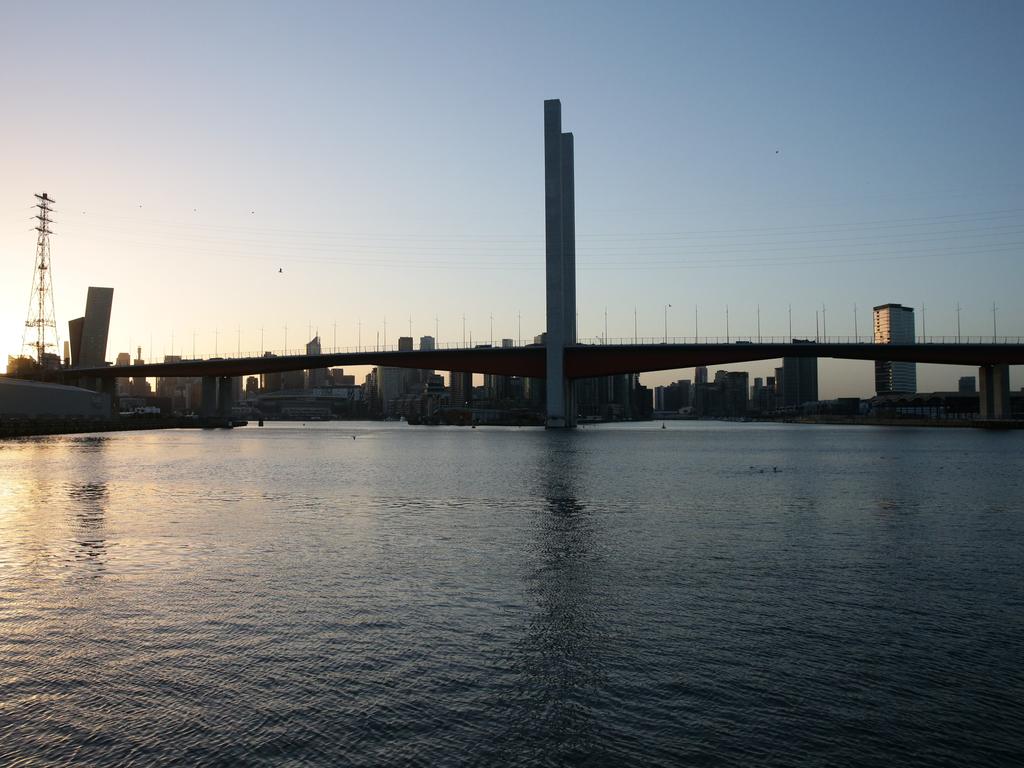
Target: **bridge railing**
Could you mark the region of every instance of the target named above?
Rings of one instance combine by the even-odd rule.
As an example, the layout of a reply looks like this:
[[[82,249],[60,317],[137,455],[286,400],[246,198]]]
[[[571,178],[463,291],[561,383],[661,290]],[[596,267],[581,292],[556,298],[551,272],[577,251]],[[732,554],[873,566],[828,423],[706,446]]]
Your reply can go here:
[[[577,343],[581,345],[648,345],[671,344],[746,344],[753,343],[776,344],[787,344],[793,342],[789,336],[749,336],[648,336],[606,338],[598,337],[580,338]],[[184,362],[211,360],[251,359],[270,355],[277,357],[307,355],[305,347],[254,351],[231,354],[198,354],[194,356],[169,356],[176,360]],[[927,344],[1024,344],[1024,336],[918,336],[914,343]],[[409,351],[400,349],[397,344],[370,345],[321,348],[322,355]],[[873,337],[862,335],[858,336],[821,336],[800,337],[812,342],[836,344],[874,344]],[[499,344],[460,342],[434,343],[435,351],[501,348]],[[532,342],[527,344],[515,343],[512,348],[533,346]],[[152,363],[169,361],[164,358],[146,361]]]
[[[875,344],[873,337],[864,335],[858,336],[780,336],[753,336],[669,336],[609,338],[596,337],[580,338],[577,343],[583,345],[649,345],[672,344],[788,344],[795,338],[816,343],[841,344]],[[1024,336],[953,336],[916,336],[914,343],[922,344],[1024,344]]]
[[[248,359],[269,356],[279,357],[292,356],[304,356],[308,354],[304,346],[296,348],[276,349],[267,349],[256,351],[245,351],[229,353],[206,353],[190,355],[173,355],[146,361],[148,363],[163,363],[166,357],[171,357],[182,362],[218,360]],[[375,352],[394,352],[411,351],[400,349],[398,344],[371,344],[359,346],[322,347],[320,354],[324,355],[370,353]],[[501,348],[501,343],[493,344],[485,342],[443,342],[434,344],[433,350],[438,351],[494,348]],[[512,348],[520,348],[533,345],[532,342],[521,344],[515,343]],[[412,351],[424,351],[415,346]]]

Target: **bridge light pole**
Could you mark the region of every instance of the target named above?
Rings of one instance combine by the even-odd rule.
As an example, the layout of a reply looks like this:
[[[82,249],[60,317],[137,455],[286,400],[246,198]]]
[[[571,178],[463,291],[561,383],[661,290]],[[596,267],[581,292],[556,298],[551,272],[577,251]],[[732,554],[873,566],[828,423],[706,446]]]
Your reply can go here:
[[[961,332],[960,317],[961,307],[959,302],[957,302],[956,311],[957,335],[957,342],[960,343],[961,339]]]
[[[668,339],[667,330],[667,311],[672,305],[667,303],[664,307],[664,341],[663,343],[667,344],[667,337]]]
[[[757,329],[758,343],[761,344],[761,339],[760,316],[760,307],[758,303],[757,308]]]
[[[726,344],[730,343],[729,313],[729,308],[728,303],[725,308],[726,330]]]
[[[996,304],[994,301],[992,306],[993,328],[993,335],[992,339],[993,343],[996,343],[997,336],[996,323],[996,315],[997,309]]]

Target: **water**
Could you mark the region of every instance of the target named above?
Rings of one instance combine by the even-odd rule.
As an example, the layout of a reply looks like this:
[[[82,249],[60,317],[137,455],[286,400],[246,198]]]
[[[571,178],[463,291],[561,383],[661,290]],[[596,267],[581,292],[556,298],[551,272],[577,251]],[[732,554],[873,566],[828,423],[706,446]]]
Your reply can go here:
[[[704,423],[587,428],[567,435],[527,429],[456,429],[339,423],[223,431],[162,431],[0,442],[0,765],[904,765],[1014,765],[1024,751],[1024,433]]]

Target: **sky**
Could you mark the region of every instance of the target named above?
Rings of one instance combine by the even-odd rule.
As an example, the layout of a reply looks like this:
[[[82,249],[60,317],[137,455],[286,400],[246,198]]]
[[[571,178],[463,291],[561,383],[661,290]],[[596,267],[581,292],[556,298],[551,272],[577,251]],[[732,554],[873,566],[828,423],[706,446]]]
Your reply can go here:
[[[0,355],[20,352],[34,264],[33,195],[44,191],[57,201],[51,246],[57,332],[67,339],[67,321],[82,314],[89,284],[115,288],[107,358],[141,345],[144,358],[299,348],[318,330],[326,348],[437,333],[442,342],[472,341],[532,337],[544,329],[543,100],[561,98],[564,130],[575,133],[579,336],[604,336],[628,337],[669,337],[727,336],[744,338],[788,335],[814,337],[816,320],[831,337],[869,333],[871,306],[893,301],[915,307],[918,334],[956,335],[958,302],[962,336],[993,335],[993,302],[998,335],[1024,335],[1024,90],[1024,5],[1018,2],[272,3],[50,3],[5,5],[0,37]],[[872,395],[872,363],[820,361],[820,396]],[[919,390],[954,389],[965,368],[919,365]],[[652,386],[692,375],[678,370],[642,376]],[[775,362],[729,366],[766,376]],[[1011,385],[1024,386],[1021,369],[1013,369]]]

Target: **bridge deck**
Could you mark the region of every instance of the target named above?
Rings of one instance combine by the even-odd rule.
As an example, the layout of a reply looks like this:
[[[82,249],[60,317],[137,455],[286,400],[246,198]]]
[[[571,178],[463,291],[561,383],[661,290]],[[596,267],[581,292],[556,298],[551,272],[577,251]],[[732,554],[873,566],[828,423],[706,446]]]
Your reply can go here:
[[[580,345],[568,347],[565,352],[565,371],[569,378],[581,378],[795,357],[898,361],[978,366],[996,364],[1024,365],[1024,344],[1001,343],[880,345],[863,343],[805,343],[797,344],[721,343],[717,344],[664,344]],[[68,370],[63,373],[67,379],[86,378],[241,376],[340,366],[388,366],[543,378],[546,370],[545,349],[542,345],[510,348],[475,348],[422,351],[368,351],[310,355],[214,359]]]

